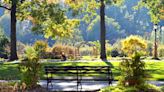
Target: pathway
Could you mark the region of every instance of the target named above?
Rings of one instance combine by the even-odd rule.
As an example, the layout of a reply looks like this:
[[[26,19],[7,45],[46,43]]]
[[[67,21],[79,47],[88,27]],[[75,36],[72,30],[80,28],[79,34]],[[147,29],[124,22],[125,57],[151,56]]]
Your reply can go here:
[[[76,81],[71,81],[67,82],[63,81],[54,81],[53,84],[53,88],[50,88],[51,91],[76,91]],[[88,81],[90,82],[85,81],[83,82],[82,83],[82,91],[87,91],[85,90],[89,91],[98,90],[104,87],[108,86],[108,82],[97,82],[91,81],[93,82]],[[164,86],[164,81],[150,81],[148,82],[157,86]],[[41,80],[39,83],[41,86],[46,87],[46,80]],[[117,81],[114,81],[112,85],[116,85],[117,83]]]

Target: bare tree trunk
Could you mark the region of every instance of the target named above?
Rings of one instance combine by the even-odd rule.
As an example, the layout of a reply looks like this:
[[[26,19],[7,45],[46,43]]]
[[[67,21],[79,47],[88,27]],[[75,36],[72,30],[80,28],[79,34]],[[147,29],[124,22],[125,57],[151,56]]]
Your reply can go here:
[[[12,0],[11,14],[11,31],[10,38],[11,42],[10,49],[10,59],[11,61],[16,60],[18,59],[17,54],[17,48],[16,39],[17,41],[16,36],[16,7],[17,1],[16,0]]]
[[[100,26],[101,26],[100,39],[101,47],[100,58],[104,61],[108,60],[106,58],[106,46],[105,45],[106,41],[105,43],[106,38],[106,34],[105,21],[105,7],[104,0],[101,0],[100,13]]]

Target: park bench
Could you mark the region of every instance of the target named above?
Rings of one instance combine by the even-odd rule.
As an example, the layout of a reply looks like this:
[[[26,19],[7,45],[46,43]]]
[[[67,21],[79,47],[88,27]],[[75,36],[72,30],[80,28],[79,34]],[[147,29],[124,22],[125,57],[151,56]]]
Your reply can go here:
[[[49,88],[50,83],[52,88],[53,86],[52,84],[53,80],[75,81],[77,82],[77,92],[80,89],[82,89],[82,85],[81,82],[84,81],[108,81],[109,85],[112,83],[113,78],[111,68],[110,66],[45,66],[45,70],[47,83],[47,88]]]

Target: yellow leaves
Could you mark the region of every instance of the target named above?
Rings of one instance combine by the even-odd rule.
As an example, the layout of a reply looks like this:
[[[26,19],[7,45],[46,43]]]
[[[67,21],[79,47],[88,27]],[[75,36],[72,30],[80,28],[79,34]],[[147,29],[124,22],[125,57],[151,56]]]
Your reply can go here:
[[[62,1],[63,0],[47,0],[45,1],[49,4],[56,4]]]
[[[46,28],[48,29],[45,30],[45,36],[46,38],[53,37],[54,38],[59,37],[63,38],[64,37],[68,38],[66,37],[71,37],[73,32],[74,32],[74,30],[77,26],[79,24],[79,20],[75,19],[67,19],[63,22],[65,23],[60,24],[50,23],[52,25],[48,25],[50,26]]]
[[[164,8],[160,10],[161,15],[160,18],[162,20],[164,20]]]
[[[162,20],[164,20],[164,15],[161,15],[160,18]]]
[[[159,14],[155,14],[151,12],[149,12],[149,14],[151,18],[151,22],[155,24],[157,24],[161,21],[159,19],[160,15]]]
[[[130,56],[136,52],[141,52],[146,50],[147,46],[146,41],[139,36],[136,36],[132,35],[126,38],[127,39],[122,40],[122,50],[127,54]]]
[[[68,4],[79,4],[83,2],[85,0],[65,0],[65,3]]]
[[[77,19],[68,19],[67,18],[66,23],[72,28],[79,24],[81,22]]]
[[[99,8],[101,4],[97,2],[94,0],[90,0],[90,2],[88,2],[88,5],[89,9],[94,10]]]
[[[85,0],[65,0],[65,4],[72,8],[72,9],[76,11],[81,8],[84,4],[83,5],[84,1]]]
[[[36,22],[36,21],[32,16],[28,16],[29,17],[26,19],[30,20],[34,25]]]

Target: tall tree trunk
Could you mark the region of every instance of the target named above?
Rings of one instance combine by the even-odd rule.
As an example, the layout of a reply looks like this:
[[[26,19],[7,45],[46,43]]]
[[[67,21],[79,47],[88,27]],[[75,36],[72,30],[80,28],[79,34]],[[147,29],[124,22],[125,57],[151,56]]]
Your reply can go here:
[[[16,0],[12,0],[11,14],[11,31],[10,38],[11,42],[10,49],[10,60],[13,60],[11,61],[16,60],[18,59],[17,55],[17,51],[16,38],[16,7],[17,1]]]
[[[106,41],[105,43],[106,38],[106,34],[105,21],[105,7],[104,0],[101,0],[100,13],[100,24],[101,28],[100,33],[100,39],[101,47],[100,58],[104,61],[108,60],[106,58],[106,46],[105,45]]]

